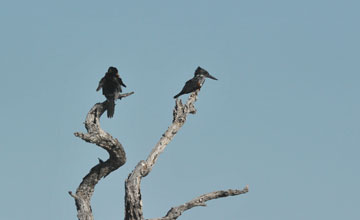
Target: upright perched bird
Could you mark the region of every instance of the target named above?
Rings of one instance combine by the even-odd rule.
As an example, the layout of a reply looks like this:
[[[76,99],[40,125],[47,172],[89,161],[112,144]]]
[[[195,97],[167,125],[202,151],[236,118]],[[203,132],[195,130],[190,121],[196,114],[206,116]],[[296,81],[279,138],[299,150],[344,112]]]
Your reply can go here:
[[[126,87],[119,75],[118,72],[117,68],[113,67],[109,67],[109,68],[105,75],[100,81],[98,86],[99,87],[95,90],[98,91],[102,88],[103,95],[106,97],[107,101],[107,115],[109,118],[113,117],[114,113],[115,105],[115,100],[117,100],[120,96],[120,94],[122,91],[121,85],[122,86]]]
[[[184,94],[190,93],[195,91],[198,89],[200,89],[205,81],[205,78],[210,78],[214,80],[218,80],[216,78],[212,76],[204,69],[200,67],[199,67],[195,70],[194,77],[186,82],[185,85],[181,91],[181,92],[174,96],[175,99]]]

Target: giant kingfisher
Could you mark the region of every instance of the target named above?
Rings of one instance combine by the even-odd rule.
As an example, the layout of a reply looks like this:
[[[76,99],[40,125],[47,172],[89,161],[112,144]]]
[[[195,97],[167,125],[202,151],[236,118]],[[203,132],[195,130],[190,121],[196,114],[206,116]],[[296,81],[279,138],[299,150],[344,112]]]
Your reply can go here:
[[[195,70],[194,77],[186,82],[185,85],[181,91],[181,92],[174,96],[174,100],[175,99],[184,94],[190,93],[195,91],[198,89],[200,89],[205,81],[205,78],[209,78],[214,80],[218,80],[216,78],[212,76],[204,69],[200,67],[199,67]]]
[[[105,74],[105,76],[101,79],[97,88],[96,91],[98,91],[102,88],[103,95],[106,97],[107,101],[107,116],[108,118],[112,118],[114,114],[115,106],[115,100],[117,100],[120,96],[120,94],[122,91],[121,85],[122,86],[126,87],[119,75],[118,72],[117,68],[111,66]]]

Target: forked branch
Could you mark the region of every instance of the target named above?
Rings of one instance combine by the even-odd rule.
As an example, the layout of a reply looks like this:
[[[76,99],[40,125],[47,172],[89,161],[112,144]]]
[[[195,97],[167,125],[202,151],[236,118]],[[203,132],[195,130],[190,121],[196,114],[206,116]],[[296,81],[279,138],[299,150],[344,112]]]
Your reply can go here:
[[[196,110],[193,104],[196,102],[199,89],[191,94],[185,105],[181,101],[180,99],[176,99],[176,103],[173,112],[173,119],[172,123],[167,130],[162,136],[145,161],[143,160],[139,162],[133,171],[129,175],[125,183],[125,220],[142,220],[144,219],[143,215],[141,193],[140,189],[141,179],[150,173],[159,156],[170,142],[186,121],[188,113],[195,114]],[[185,204],[171,209],[165,217],[158,219],[165,220],[176,219],[185,211],[196,206],[204,206],[206,201],[217,198],[242,194],[247,192],[248,188],[246,187],[242,190],[235,190],[219,191],[202,195],[202,196],[196,198]]]
[[[172,140],[175,135],[184,124],[189,113],[195,114],[196,112],[193,104],[197,100],[198,90],[191,94],[186,104],[184,106],[180,99],[176,99],[176,103],[175,108],[173,112],[173,122],[167,130],[162,136],[159,141],[152,150],[148,157],[145,161],[140,161],[135,168],[129,175],[125,183],[125,220],[144,220],[142,206],[141,194],[140,190],[141,178],[149,174],[156,162],[158,157],[164,150],[168,143]]]

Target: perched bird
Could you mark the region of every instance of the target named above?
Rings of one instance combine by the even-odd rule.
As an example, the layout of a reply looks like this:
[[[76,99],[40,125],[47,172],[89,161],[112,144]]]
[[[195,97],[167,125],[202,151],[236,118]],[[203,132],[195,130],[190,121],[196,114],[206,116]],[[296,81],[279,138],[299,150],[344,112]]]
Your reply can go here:
[[[109,118],[113,117],[114,113],[115,105],[115,100],[117,100],[120,96],[120,94],[122,91],[121,85],[122,86],[126,87],[119,75],[118,72],[117,68],[113,67],[109,67],[109,68],[105,75],[100,81],[96,91],[98,91],[102,88],[103,95],[106,97],[107,101],[107,115]]]
[[[200,89],[205,81],[205,78],[210,78],[214,80],[218,80],[216,78],[212,76],[204,69],[200,67],[199,67],[195,70],[194,77],[186,82],[185,85],[181,91],[181,92],[174,96],[175,99],[184,94],[190,93],[195,91],[198,89]]]

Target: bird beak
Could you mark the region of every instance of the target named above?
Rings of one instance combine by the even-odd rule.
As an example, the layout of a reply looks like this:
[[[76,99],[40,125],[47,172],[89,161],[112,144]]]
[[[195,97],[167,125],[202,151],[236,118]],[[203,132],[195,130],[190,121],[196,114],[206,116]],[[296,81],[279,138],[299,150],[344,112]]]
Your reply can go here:
[[[218,80],[218,79],[214,77],[209,74],[205,77],[207,77],[214,80]]]

